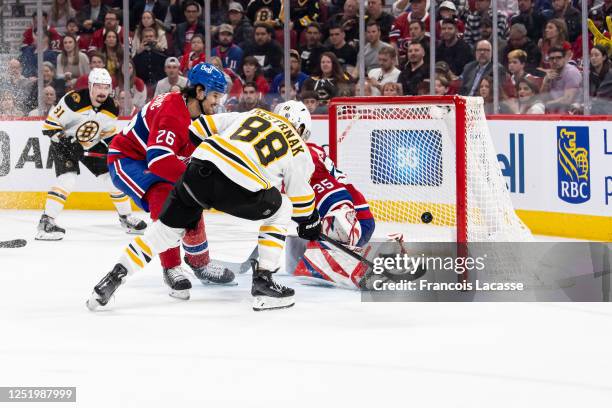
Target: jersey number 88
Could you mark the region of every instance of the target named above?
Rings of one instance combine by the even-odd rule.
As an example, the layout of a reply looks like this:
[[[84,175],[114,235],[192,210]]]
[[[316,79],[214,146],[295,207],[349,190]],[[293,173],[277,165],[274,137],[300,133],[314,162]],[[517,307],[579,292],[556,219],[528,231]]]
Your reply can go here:
[[[284,156],[288,152],[289,146],[285,137],[279,131],[273,131],[268,133],[258,140],[253,146],[262,165],[267,166],[272,162]],[[251,143],[257,138],[268,130],[272,126],[270,122],[261,118],[252,116],[245,120],[239,128],[234,133],[229,139],[238,140]]]

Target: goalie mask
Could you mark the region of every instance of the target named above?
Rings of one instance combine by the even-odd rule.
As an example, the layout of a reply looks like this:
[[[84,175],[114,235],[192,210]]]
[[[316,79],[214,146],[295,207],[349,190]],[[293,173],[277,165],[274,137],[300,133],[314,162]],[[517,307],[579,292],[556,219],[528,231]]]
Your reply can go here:
[[[302,102],[291,100],[277,105],[274,111],[274,113],[287,119],[294,127],[305,142],[310,137],[311,121],[311,115],[307,108]]]
[[[353,208],[347,205],[342,205],[342,206],[332,211],[328,212],[322,220],[322,230],[324,234],[344,244],[351,246],[356,246],[361,237],[361,226],[357,219],[356,212]]]

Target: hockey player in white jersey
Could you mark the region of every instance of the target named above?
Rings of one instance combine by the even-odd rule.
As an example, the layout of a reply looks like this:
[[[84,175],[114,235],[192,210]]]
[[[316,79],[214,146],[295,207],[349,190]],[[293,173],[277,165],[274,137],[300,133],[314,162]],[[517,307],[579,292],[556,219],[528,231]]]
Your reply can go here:
[[[107,70],[102,68],[94,68],[90,73],[88,79],[89,85],[87,89],[67,93],[50,111],[43,125],[43,134],[51,138],[50,154],[52,154],[57,180],[48,192],[44,211],[39,222],[36,240],[60,241],[65,235],[65,229],[58,226],[55,220],[63,208],[66,201],[75,186],[81,163],[107,186],[112,201],[119,215],[120,224],[127,233],[142,234],[146,228],[146,223],[132,215],[131,206],[128,196],[114,187],[109,176],[106,158],[110,141],[116,132],[118,109],[110,95],[112,84],[111,78]]]
[[[251,293],[254,298],[253,310],[260,310],[289,307],[294,304],[294,291],[274,281],[271,275],[278,270],[289,223],[292,218],[298,223],[298,236],[308,240],[317,240],[321,231],[321,224],[315,205],[315,196],[309,182],[314,166],[309,152],[300,135],[310,132],[311,119],[307,109],[301,102],[290,101],[281,105],[277,115],[258,108],[245,113],[228,113],[201,117],[191,124],[193,133],[202,137],[203,141],[192,155],[189,166],[170,194],[158,221],[152,224],[143,237],[138,237],[125,248],[117,264],[95,287],[87,305],[91,310],[106,305],[113,293],[125,280],[126,276],[144,267],[155,254],[177,244],[186,229],[192,227],[200,219],[202,209],[211,208],[248,220],[262,220],[258,240],[259,260],[253,260],[253,276]]]

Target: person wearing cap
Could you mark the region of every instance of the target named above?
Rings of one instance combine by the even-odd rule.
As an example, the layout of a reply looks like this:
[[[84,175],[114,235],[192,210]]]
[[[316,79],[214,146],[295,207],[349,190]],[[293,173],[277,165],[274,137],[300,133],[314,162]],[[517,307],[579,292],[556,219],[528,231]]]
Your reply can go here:
[[[474,55],[471,48],[463,39],[459,37],[456,22],[457,20],[453,18],[448,18],[441,21],[441,31],[440,35],[441,41],[436,50],[436,60],[446,62],[455,75],[461,75],[465,65],[474,60]]]
[[[227,18],[228,22],[233,28],[233,42],[243,49],[245,44],[253,41],[254,37],[254,29],[249,19],[244,14],[243,6],[237,2],[232,2],[229,4]]]
[[[519,14],[512,17],[511,20],[511,26],[518,24],[522,24],[526,28],[528,37],[535,43],[542,37],[542,29],[545,25],[546,19],[542,13],[534,8],[534,0],[518,0],[518,4]]]
[[[309,76],[301,71],[301,60],[299,54],[296,50],[292,49],[290,52],[290,81],[294,89],[299,93],[304,82]],[[280,94],[280,86],[284,83],[284,72],[283,72],[276,75],[272,82],[271,88],[272,94]],[[285,95],[281,94],[281,98]]]
[[[481,29],[482,21],[486,18],[492,21],[492,17],[491,0],[476,0],[476,7],[474,11],[468,13],[466,19],[466,30],[464,34],[464,40],[471,46],[481,39]],[[508,36],[508,18],[505,12],[498,9],[497,34],[499,39],[506,40]]]
[[[234,28],[229,24],[220,24],[218,31],[218,45],[211,50],[211,56],[218,56],[221,60],[224,68],[228,68],[236,72],[238,72],[241,65],[244,53],[242,49],[233,42]]]
[[[446,0],[439,4],[436,32],[436,38],[440,38],[441,31],[442,27],[442,20],[447,19],[455,19],[458,33],[463,34],[465,30],[465,25],[463,21],[458,17],[458,11],[457,7],[454,2],[449,0]]]
[[[155,90],[154,96],[169,92],[173,86],[178,85],[182,89],[186,87],[187,83],[187,78],[180,75],[180,63],[177,57],[168,57],[165,62],[165,66],[164,70],[167,77],[162,79],[157,83]]]

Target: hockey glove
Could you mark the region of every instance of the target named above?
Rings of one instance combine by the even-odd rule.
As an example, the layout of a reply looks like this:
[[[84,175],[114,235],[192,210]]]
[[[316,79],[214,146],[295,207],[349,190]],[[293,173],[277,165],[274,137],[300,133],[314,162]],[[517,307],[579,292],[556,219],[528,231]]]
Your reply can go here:
[[[318,212],[315,208],[310,217],[304,221],[299,223],[298,224],[297,232],[299,237],[306,240],[313,241],[319,239],[322,229],[320,217]]]

